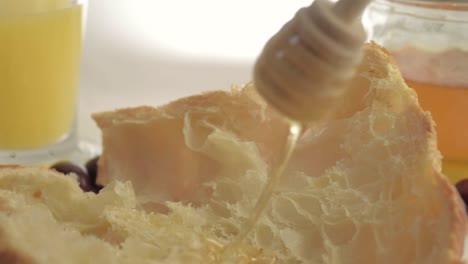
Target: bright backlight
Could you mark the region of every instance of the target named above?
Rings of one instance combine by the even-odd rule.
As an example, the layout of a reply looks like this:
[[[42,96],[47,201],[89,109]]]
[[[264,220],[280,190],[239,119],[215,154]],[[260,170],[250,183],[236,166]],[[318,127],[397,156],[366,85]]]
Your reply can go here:
[[[280,29],[283,24],[292,18],[296,11],[301,7],[309,5],[313,1],[307,0],[235,0],[200,0],[194,1],[188,0],[170,1],[140,0],[138,1],[123,1],[117,4],[119,9],[119,18],[115,17],[114,30],[122,35],[122,28],[126,29],[127,39],[134,44],[146,49],[157,49],[175,55],[200,57],[213,59],[250,60],[256,57],[267,40]]]

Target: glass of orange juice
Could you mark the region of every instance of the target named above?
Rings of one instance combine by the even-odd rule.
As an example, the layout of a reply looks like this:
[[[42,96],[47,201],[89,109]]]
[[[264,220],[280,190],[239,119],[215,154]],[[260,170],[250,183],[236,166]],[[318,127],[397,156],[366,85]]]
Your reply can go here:
[[[443,171],[454,183],[463,178],[468,178],[468,2],[463,0],[375,0],[366,11],[363,17],[364,23],[367,27],[371,39],[387,48],[393,56],[401,71],[409,87],[414,88],[417,93],[421,106],[426,110],[430,111],[435,122],[438,140],[438,146],[443,156]]]
[[[68,155],[76,155],[80,152],[76,132],[76,115],[78,91],[80,59],[83,33],[83,24],[84,1],[58,0],[0,0],[0,164],[37,164],[64,158]]]

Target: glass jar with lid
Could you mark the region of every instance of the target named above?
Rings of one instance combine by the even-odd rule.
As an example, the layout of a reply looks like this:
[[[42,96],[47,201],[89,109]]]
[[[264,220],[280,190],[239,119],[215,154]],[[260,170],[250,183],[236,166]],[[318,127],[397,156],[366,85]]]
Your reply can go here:
[[[453,182],[468,177],[468,0],[425,0],[375,0],[367,9],[363,16],[363,22],[367,29],[370,39],[385,47],[391,53],[400,69],[409,87],[414,88],[418,95],[419,101],[423,109],[430,111],[436,123],[438,146],[443,156],[443,172],[450,177]]]

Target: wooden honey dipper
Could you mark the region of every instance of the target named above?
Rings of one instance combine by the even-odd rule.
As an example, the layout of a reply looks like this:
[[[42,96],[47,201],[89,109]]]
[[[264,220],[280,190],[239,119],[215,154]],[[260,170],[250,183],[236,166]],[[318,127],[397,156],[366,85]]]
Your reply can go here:
[[[257,61],[254,70],[254,83],[258,91],[264,98],[268,102],[291,120],[290,133],[280,153],[279,163],[272,166],[270,173],[270,177],[262,191],[249,217],[239,231],[238,235],[223,249],[221,260],[225,261],[236,251],[243,240],[251,231],[267,206],[282,176],[306,122],[316,120],[324,119],[332,107],[337,103],[354,74],[361,57],[361,47],[366,38],[366,34],[360,21],[360,15],[371,0],[342,0],[334,4],[325,0],[316,0],[311,6],[299,10],[291,21],[285,24],[281,30],[269,40]]]
[[[325,0],[315,0],[312,5],[299,10],[291,21],[285,24],[281,30],[268,41],[257,61],[254,70],[254,83],[258,91],[264,99],[279,111],[294,121],[302,122],[323,119],[340,97],[347,86],[347,84],[354,75],[356,67],[360,61],[361,55],[360,49],[366,37],[360,18],[363,11],[371,0],[341,0],[335,4]]]

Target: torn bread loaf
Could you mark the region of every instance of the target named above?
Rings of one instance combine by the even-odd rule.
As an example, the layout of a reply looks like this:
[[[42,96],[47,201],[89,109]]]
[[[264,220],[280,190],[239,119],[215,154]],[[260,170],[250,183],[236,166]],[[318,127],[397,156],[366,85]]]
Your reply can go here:
[[[288,131],[287,123],[257,95],[252,85],[228,91],[218,91],[181,99],[159,108],[141,107],[93,115],[103,133],[103,153],[99,162],[98,182],[107,185],[98,195],[82,193],[75,182],[57,173],[39,169],[23,168],[0,170],[0,258],[18,259],[17,263],[247,263],[461,263],[467,220],[462,202],[455,190],[440,172],[440,155],[437,149],[434,125],[429,114],[422,111],[413,90],[406,86],[397,68],[386,52],[374,44],[364,46],[364,59],[344,101],[334,110],[331,120],[311,124],[301,139],[277,192],[273,196],[270,205],[236,255],[227,260],[221,258],[222,246],[229,243],[249,216]]]
[[[385,51],[374,44],[364,46],[364,60],[343,101],[334,112],[332,120],[312,124],[299,143],[280,188],[272,199],[271,204],[247,241],[254,246],[274,251],[282,263],[445,263],[459,261],[467,224],[463,206],[454,189],[441,174],[440,155],[437,149],[434,125],[429,114],[421,110],[414,91],[407,87],[393,61]],[[212,92],[179,100],[158,108],[142,107],[97,114],[94,117],[103,133],[103,154],[100,161],[99,179],[104,185],[112,180],[131,180],[141,203],[163,204],[167,201],[178,201],[192,205],[193,210],[209,210],[210,218],[221,218],[210,228],[228,237],[234,236],[248,216],[268,176],[269,169],[285,139],[288,124],[259,98],[252,85],[240,89]]]

